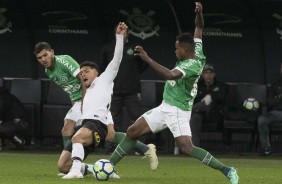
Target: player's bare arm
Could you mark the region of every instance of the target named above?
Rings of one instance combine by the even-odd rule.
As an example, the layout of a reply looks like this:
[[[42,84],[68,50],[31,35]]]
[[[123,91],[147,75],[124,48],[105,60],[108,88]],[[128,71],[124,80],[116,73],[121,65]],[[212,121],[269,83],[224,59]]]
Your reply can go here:
[[[196,15],[195,20],[195,25],[194,38],[197,38],[202,39],[202,33],[204,25],[204,20],[202,12],[203,8],[201,3],[199,2],[195,2],[196,7],[195,10]]]
[[[142,46],[136,46],[134,50],[135,52],[135,54],[133,55],[139,56],[143,61],[148,63],[150,67],[152,67],[163,79],[168,80],[172,80],[181,78],[183,74],[179,70],[175,69],[171,70],[161,65],[149,57],[146,52],[143,48]]]

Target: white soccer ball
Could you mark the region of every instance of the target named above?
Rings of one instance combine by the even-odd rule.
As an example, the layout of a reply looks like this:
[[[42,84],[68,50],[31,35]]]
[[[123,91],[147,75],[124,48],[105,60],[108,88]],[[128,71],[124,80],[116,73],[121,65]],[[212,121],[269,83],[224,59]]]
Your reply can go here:
[[[248,98],[244,101],[243,105],[246,109],[251,110],[257,111],[259,108],[259,102],[254,98]]]
[[[105,159],[102,159],[98,160],[98,161],[94,163],[93,168],[94,172],[93,174],[96,179],[100,181],[105,181],[109,180],[110,176],[113,174],[114,170],[114,166],[109,160]]]

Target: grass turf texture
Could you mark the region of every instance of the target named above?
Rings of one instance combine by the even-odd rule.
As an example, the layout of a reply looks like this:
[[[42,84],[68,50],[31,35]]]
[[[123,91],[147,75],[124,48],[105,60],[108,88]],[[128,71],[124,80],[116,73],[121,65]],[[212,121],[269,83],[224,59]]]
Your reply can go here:
[[[142,160],[140,156],[135,156],[127,156],[115,167],[121,176],[121,180],[111,180],[107,182],[121,184],[139,184],[143,183],[156,184],[181,184],[185,183],[202,184],[228,184],[229,182],[223,174],[202,164],[195,159],[182,156],[159,156],[159,167],[157,171],[151,171],[147,160]],[[56,167],[57,161],[59,157],[59,153],[50,153],[46,154],[38,153],[0,152],[0,184],[14,184],[18,183],[23,184],[78,184],[99,182],[90,175],[85,176],[84,179],[64,180],[57,176],[58,172]],[[240,183],[255,184],[275,184],[282,183],[281,170],[282,172],[282,157],[229,157],[219,156],[220,160],[228,165],[232,165],[239,170]],[[93,163],[99,159],[104,158],[109,158],[109,155],[96,154],[98,155],[89,155],[86,161],[88,163]]]

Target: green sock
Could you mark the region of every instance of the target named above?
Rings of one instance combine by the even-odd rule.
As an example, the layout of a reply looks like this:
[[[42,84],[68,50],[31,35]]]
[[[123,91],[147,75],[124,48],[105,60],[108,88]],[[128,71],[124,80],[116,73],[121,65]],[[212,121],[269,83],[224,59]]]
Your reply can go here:
[[[135,146],[136,142],[136,140],[132,140],[128,138],[127,137],[126,135],[124,138],[116,148],[112,154],[111,155],[110,159],[109,159],[113,164],[114,165],[115,165]]]
[[[114,137],[113,142],[114,144],[118,144],[123,140],[126,135],[125,133],[121,132],[116,132]]]
[[[224,175],[228,175],[227,174],[230,169],[230,168],[221,163],[220,161],[213,157],[210,153],[203,149],[198,147],[193,146],[192,151],[192,152],[191,156],[199,160],[203,163],[217,170],[220,170]]]
[[[135,143],[134,150],[135,148],[138,152],[142,153],[145,153],[149,149],[147,145],[137,140],[136,145]],[[114,144],[118,144],[121,143],[121,142],[124,138],[126,135],[125,133],[121,132],[116,132],[114,138],[113,142]]]
[[[63,136],[63,142],[64,148],[68,142],[69,141],[71,140],[71,136]]]

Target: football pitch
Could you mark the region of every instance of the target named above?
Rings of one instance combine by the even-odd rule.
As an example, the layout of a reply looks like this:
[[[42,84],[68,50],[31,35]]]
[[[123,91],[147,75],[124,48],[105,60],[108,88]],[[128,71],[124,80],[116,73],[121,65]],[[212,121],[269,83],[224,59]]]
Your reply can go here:
[[[157,171],[150,171],[147,159],[142,159],[142,156],[128,155],[115,167],[121,177],[119,180],[110,180],[105,182],[121,184],[139,184],[143,183],[154,184],[209,184],[228,184],[229,182],[223,174],[202,164],[198,161],[190,157],[180,156],[159,155],[159,167]],[[104,181],[98,181],[91,175],[84,176],[84,179],[62,180],[61,177],[57,176],[58,172],[56,167],[57,161],[59,157],[59,153],[43,153],[13,152],[0,152],[0,184],[59,184],[63,183],[67,184],[100,183]],[[218,157],[222,162],[235,167],[238,169],[240,179],[240,183],[247,184],[278,184],[282,183],[282,157],[274,156],[269,157],[233,156],[228,156],[219,155]],[[97,160],[103,158],[109,158],[109,155],[99,154],[92,154],[86,159],[86,163],[93,163]]]

